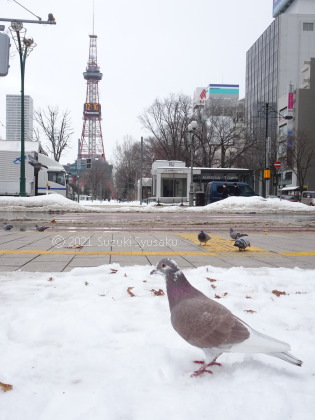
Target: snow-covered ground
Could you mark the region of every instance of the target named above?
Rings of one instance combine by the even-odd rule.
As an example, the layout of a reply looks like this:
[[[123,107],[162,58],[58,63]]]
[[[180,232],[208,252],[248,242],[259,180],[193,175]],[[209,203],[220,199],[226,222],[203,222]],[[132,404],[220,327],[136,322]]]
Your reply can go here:
[[[0,211],[19,211],[23,212],[28,211],[38,212],[43,211],[92,212],[154,212],[158,213],[171,212],[184,212],[191,211],[203,213],[241,213],[248,212],[263,213],[304,212],[315,213],[315,207],[306,205],[301,203],[287,202],[289,201],[270,198],[266,199],[258,196],[252,197],[230,197],[224,200],[204,206],[198,207],[190,207],[177,205],[157,206],[153,203],[140,205],[140,202],[126,202],[120,203],[114,200],[101,202],[97,201],[82,201],[78,203],[56,194],[32,197],[0,197]]]
[[[314,418],[315,406],[314,392],[315,388],[314,354],[315,342],[315,270],[276,268],[218,268],[210,266],[183,270],[193,285],[226,306],[255,329],[289,343],[292,354],[304,361],[303,367],[297,367],[275,358],[264,355],[223,354],[220,358],[223,367],[213,367],[214,375],[206,374],[197,378],[190,378],[192,371],[199,367],[192,362],[203,358],[203,352],[187,343],[172,329],[164,281],[160,276],[150,276],[151,267],[105,265],[94,268],[77,268],[68,273],[0,273],[0,382],[14,386],[10,391],[0,391],[0,420],[160,420],[164,418],[175,420],[241,420],[253,418],[257,420],[310,420]]]

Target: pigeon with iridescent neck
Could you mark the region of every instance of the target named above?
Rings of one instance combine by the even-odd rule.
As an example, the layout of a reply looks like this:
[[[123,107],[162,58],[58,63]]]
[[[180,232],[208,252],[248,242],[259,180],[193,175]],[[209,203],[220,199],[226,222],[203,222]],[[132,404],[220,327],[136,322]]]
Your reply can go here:
[[[7,223],[3,223],[3,229],[7,231],[10,231],[13,227],[13,225]]]
[[[185,339],[188,343],[203,350],[206,356],[206,362],[195,362],[203,365],[191,375],[198,376],[206,372],[214,373],[207,367],[220,364],[215,361],[223,352],[234,353],[261,353],[281,359],[297,366],[301,366],[303,362],[287,352],[291,349],[288,344],[256,331],[232,313],[224,306],[208,297],[192,286],[174,261],[169,259],[162,259],[150,274],[161,274],[165,278],[167,293],[171,315],[171,322],[173,327],[181,337]]]
[[[36,231],[43,232],[47,229],[49,229],[49,227],[35,225],[35,228],[38,230]]]
[[[233,230],[235,229],[231,228],[230,229],[230,235],[233,240],[235,240],[245,236],[249,236],[246,234],[244,234]]]
[[[198,235],[198,239],[200,243],[200,246],[203,242],[205,246],[207,243],[211,238],[208,234],[203,231],[201,231]]]
[[[235,240],[234,246],[237,246],[239,249],[239,251],[243,251],[247,249],[246,248],[251,246],[248,238],[239,238]]]

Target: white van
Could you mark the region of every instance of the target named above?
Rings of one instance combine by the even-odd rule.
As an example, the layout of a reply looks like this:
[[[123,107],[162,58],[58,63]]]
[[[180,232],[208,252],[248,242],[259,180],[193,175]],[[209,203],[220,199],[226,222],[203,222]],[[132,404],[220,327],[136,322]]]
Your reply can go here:
[[[314,206],[315,206],[315,191],[303,191],[302,193],[301,202],[307,205]]]

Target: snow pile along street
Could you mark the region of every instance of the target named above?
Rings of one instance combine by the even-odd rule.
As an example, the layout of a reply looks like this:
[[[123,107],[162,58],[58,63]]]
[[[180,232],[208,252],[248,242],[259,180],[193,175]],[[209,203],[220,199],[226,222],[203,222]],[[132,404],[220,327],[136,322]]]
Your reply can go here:
[[[78,203],[57,194],[51,194],[49,195],[30,197],[0,197],[0,211],[43,211],[48,212],[53,211],[76,212],[144,212],[157,213],[178,212],[217,213],[295,213],[303,212],[306,213],[315,213],[315,207],[296,202],[289,202],[285,200],[266,198],[257,196],[253,197],[229,197],[221,201],[204,206],[196,207],[191,207],[176,205],[166,205],[158,206],[154,203],[140,205],[140,202],[120,203],[114,200],[102,202],[96,201],[92,202],[88,201]]]

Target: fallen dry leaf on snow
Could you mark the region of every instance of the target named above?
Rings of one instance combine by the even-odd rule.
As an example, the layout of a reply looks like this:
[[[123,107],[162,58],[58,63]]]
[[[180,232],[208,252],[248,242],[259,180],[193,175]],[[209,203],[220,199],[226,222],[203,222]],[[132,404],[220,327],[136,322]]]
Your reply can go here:
[[[208,276],[206,279],[211,282],[216,282],[217,280],[212,278],[208,278]]]
[[[0,382],[0,388],[1,388],[3,392],[11,391],[13,389],[13,385],[7,384]]]
[[[257,311],[249,309],[250,310],[244,310],[245,312],[252,313],[256,313]]]
[[[164,291],[161,289],[157,290],[153,289],[149,290],[156,296],[161,296],[165,295]]]
[[[131,297],[134,297],[136,295],[132,292],[130,291],[135,287],[129,287],[128,286],[127,291]]]
[[[272,293],[279,297],[281,295],[286,295],[286,292],[282,291],[284,292],[279,291],[275,289],[275,290],[272,291]]]

